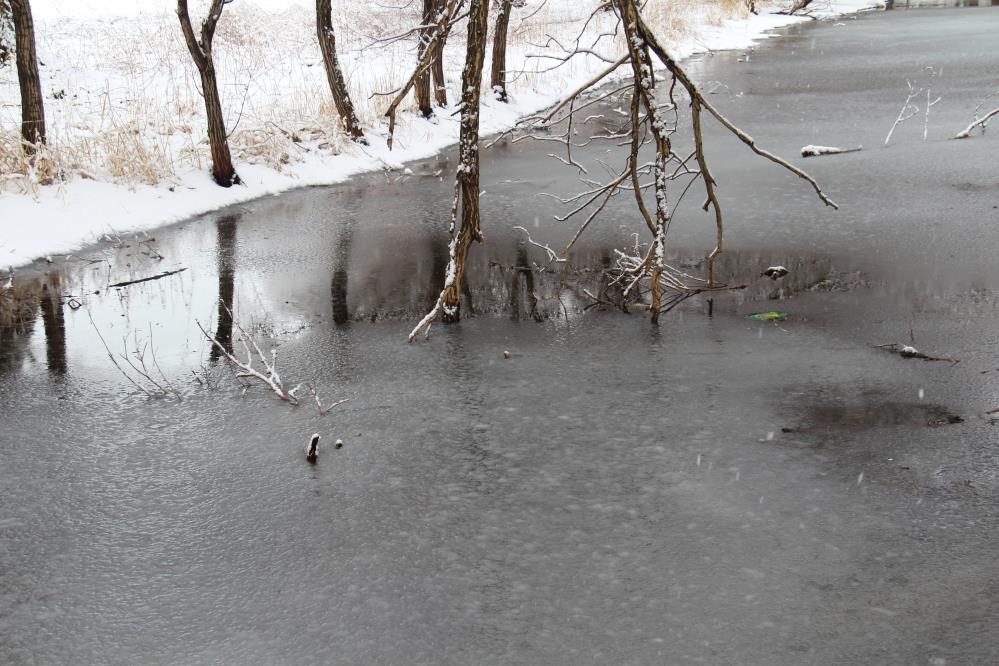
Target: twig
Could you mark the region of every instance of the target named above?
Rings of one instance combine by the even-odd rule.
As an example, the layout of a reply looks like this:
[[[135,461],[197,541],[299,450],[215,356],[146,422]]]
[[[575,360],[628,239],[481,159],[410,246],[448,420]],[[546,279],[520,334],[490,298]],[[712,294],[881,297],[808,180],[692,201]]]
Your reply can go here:
[[[919,110],[916,105],[911,104],[912,100],[922,92],[922,88],[915,90],[910,81],[906,81],[909,90],[909,94],[898,115],[884,141],[884,145],[887,146],[897,126],[902,122],[914,116]]]
[[[282,400],[294,405],[299,404],[299,400],[294,394],[294,390],[286,391],[279,375],[276,370],[276,350],[271,350],[271,361],[268,361],[254,340],[248,336],[239,324],[234,321],[234,325],[241,336],[240,340],[246,353],[247,359],[244,363],[226,349],[225,345],[203,327],[199,320],[194,321],[205,336],[229,362],[240,370],[236,374],[237,378],[257,379],[266,385]],[[248,338],[265,369],[266,375],[253,367],[252,353],[246,343]],[[227,305],[221,304],[231,318],[232,314]]]

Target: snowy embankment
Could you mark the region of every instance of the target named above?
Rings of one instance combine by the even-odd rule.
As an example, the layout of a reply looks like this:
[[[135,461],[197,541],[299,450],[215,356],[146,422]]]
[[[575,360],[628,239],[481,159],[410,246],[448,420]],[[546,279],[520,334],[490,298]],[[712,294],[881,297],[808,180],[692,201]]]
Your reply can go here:
[[[393,90],[410,74],[414,58],[413,41],[378,42],[419,22],[413,11],[388,8],[370,3],[338,3],[334,21],[343,66],[370,143],[364,147],[346,141],[336,125],[314,30],[314,4],[308,1],[244,0],[228,5],[220,23],[215,55],[236,167],[244,185],[223,189],[209,179],[202,104],[176,19],[153,0],[82,0],[76,3],[54,0],[36,5],[36,27],[49,133],[51,172],[60,175],[52,185],[39,185],[34,174],[17,173],[15,154],[20,99],[12,65],[0,70],[0,266],[20,266],[47,255],[57,260],[102,237],[148,230],[229,205],[303,186],[338,183],[359,172],[402,169],[402,163],[431,156],[457,141],[460,119],[444,108],[429,122],[409,111],[400,118],[393,151],[387,149],[382,115],[391,98],[373,93]],[[550,0],[543,7],[514,10],[508,56],[509,69],[521,72],[510,84],[510,104],[483,96],[482,135],[509,129],[519,118],[544,108],[606,66],[599,58],[579,55],[554,71],[547,71],[558,51],[545,45],[550,35],[568,44],[596,3],[588,1]],[[678,57],[714,50],[747,48],[776,28],[807,19],[770,14],[751,15],[733,0],[686,0],[654,8],[651,23]],[[464,44],[463,26],[458,26],[446,52],[450,100],[459,86]],[[814,13],[829,16],[870,8],[872,0],[831,0]],[[617,52],[610,38],[596,45],[606,55]],[[191,2],[194,16],[204,16],[203,3]]]

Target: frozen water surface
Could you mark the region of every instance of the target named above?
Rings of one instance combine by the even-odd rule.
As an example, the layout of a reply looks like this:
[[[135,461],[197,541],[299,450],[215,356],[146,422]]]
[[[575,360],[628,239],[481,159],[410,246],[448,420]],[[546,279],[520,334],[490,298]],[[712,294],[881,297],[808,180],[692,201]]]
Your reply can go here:
[[[695,64],[697,78],[725,84],[713,99],[765,146],[790,157],[805,144],[864,146],[865,151],[804,161],[843,209],[824,211],[803,184],[720,137],[709,148],[729,216],[726,278],[754,286],[716,300],[713,317],[694,301],[652,328],[642,315],[581,310],[588,272],[566,281],[563,309],[553,298],[561,279],[517,270],[540,258],[508,228],[521,223],[542,241],[563,242],[572,230],[548,222],[555,207],[536,192],[571,193],[575,176],[543,159],[548,146],[504,145],[487,152],[482,199],[488,244],[476,248],[469,319],[413,346],[403,342],[443,279],[450,184],[433,176],[448,160],[413,165],[414,176],[376,176],[262,200],[155,233],[159,262],[139,243],[94,248],[58,271],[20,271],[14,284],[34,298],[0,334],[0,663],[559,663],[922,664],[994,663],[999,657],[998,429],[984,413],[998,405],[996,223],[999,219],[996,136],[948,142],[995,83],[999,8],[897,11],[802,26],[749,53],[716,54]],[[218,296],[234,303],[239,319],[275,349],[287,382],[316,380],[325,400],[352,399],[322,419],[307,405],[291,409],[257,387],[242,396],[228,376],[212,391],[193,381],[209,352],[193,321],[215,327]],[[107,359],[87,312],[115,350],[127,334],[153,340],[158,360],[185,399],[150,401],[134,393]],[[912,81],[928,66],[940,70],[926,143],[917,117],[898,128],[888,149],[880,146]],[[623,196],[578,254],[580,267],[598,267],[637,225]],[[695,266],[714,233],[693,200],[672,231],[677,259]],[[902,343],[960,364],[904,359],[873,346]],[[106,285],[184,266],[185,273],[119,290]],[[318,466],[305,463],[303,449],[313,431],[324,435]],[[772,308],[790,312],[786,322],[753,322],[743,315]],[[792,272],[778,284],[755,276],[776,263]],[[77,294],[84,308],[61,307],[55,294]]]

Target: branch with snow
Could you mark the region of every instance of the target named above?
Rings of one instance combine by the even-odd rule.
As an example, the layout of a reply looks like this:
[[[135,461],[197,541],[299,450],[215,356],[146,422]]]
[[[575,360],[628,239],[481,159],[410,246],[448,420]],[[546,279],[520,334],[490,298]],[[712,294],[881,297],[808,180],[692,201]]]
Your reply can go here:
[[[898,115],[888,133],[883,144],[887,146],[897,126],[903,122],[911,118],[919,112],[919,108],[911,102],[924,90],[921,88],[915,89],[911,82],[907,80],[906,82],[909,90],[906,100],[902,106]]]
[[[239,340],[247,358],[243,362],[231,352],[223,342],[213,335],[197,320],[194,321],[205,337],[236,370],[236,379],[256,380],[264,384],[282,400],[294,405],[301,404],[297,393],[302,385],[300,384],[289,390],[285,389],[281,378],[276,369],[277,350],[270,350],[270,359],[265,355],[257,344],[235,320],[230,309],[223,301],[219,303],[232,320],[239,335]],[[347,401],[342,400],[325,407],[321,403],[315,385],[310,383],[308,387],[314,398],[320,415],[324,415],[333,407]],[[254,365],[254,352],[264,370],[258,370]]]
[[[815,145],[808,145],[801,148],[801,157],[811,157],[825,155],[848,153],[862,151],[862,145],[855,148],[845,148],[825,146]]]
[[[976,118],[970,125],[953,137],[955,139],[961,139],[968,138],[973,130],[977,127],[981,128],[983,135],[990,120],[997,115],[999,115],[999,108],[996,108],[986,114],[980,118]]]

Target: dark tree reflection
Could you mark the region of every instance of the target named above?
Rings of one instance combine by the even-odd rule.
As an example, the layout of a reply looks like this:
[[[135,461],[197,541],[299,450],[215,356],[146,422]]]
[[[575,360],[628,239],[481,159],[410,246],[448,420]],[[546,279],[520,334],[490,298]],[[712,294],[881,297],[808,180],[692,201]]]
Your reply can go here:
[[[226,215],[217,219],[217,251],[218,289],[218,313],[215,337],[228,352],[232,353],[233,311],[235,289],[236,231],[239,215]],[[213,362],[218,360],[221,354],[220,350],[213,345],[209,356]]]
[[[40,298],[40,308],[44,329],[46,346],[47,368],[54,374],[61,375],[67,372],[66,332],[63,301],[59,293],[59,286],[60,282],[58,274],[54,274],[49,277],[48,281],[42,284],[42,290]]]

